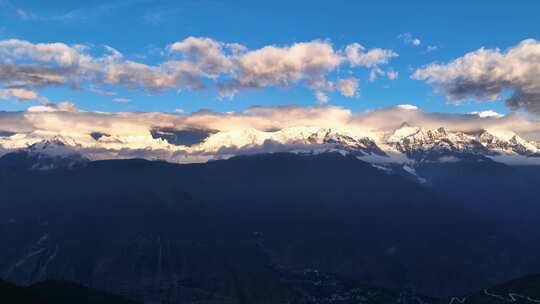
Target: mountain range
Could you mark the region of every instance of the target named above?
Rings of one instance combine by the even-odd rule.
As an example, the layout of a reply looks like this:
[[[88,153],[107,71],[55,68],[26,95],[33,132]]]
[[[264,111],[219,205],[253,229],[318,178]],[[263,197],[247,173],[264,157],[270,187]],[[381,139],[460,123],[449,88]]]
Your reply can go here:
[[[539,190],[529,185],[540,183],[540,148],[537,142],[525,140],[515,133],[490,130],[459,132],[443,128],[429,129],[405,124],[389,132],[370,132],[354,129],[299,127],[263,131],[250,128],[222,131],[191,129],[155,128],[146,136],[119,136],[93,132],[87,135],[36,131],[25,133],[2,133],[0,137],[0,197],[5,198],[0,205],[0,243],[11,245],[0,253],[0,277],[25,286],[48,280],[66,280],[143,302],[182,303],[294,303],[334,303],[333,297],[365,297],[379,289],[355,291],[352,286],[378,286],[384,289],[415,291],[396,294],[406,303],[466,294],[518,277],[540,271],[540,232],[536,227],[540,219]],[[322,289],[313,287],[327,282],[328,286]]]
[[[472,132],[450,131],[446,128],[428,129],[403,123],[401,127],[387,132],[368,131],[354,128],[325,128],[309,126],[303,126],[264,131],[251,128],[241,128],[228,131],[218,131],[194,129],[154,128],[147,135],[132,135],[128,136],[110,135],[97,132],[86,134],[64,132],[58,133],[38,130],[26,133],[0,133],[0,153],[7,153],[23,149],[53,156],[78,154],[83,158],[92,160],[138,158],[154,160],[158,159],[176,163],[204,162],[214,159],[222,159],[245,154],[284,152],[311,154],[335,151],[345,154],[351,154],[365,161],[376,164],[408,164],[420,162],[450,162],[466,158],[490,159],[501,163],[527,165],[540,164],[540,146],[538,142],[526,140],[515,133],[508,131],[482,129]]]

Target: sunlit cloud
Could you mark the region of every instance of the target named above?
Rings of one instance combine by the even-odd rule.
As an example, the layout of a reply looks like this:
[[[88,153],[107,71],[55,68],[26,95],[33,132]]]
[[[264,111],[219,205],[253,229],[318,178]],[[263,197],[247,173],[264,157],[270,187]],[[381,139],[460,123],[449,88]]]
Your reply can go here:
[[[221,113],[210,111],[200,111],[186,114],[180,109],[174,114],[154,112],[148,113],[138,112],[109,113],[80,111],[70,102],[28,108],[27,112],[5,112],[0,115],[0,130],[16,132],[28,132],[28,130],[44,130],[52,132],[61,132],[68,131],[84,134],[99,132],[115,135],[146,135],[153,127],[166,127],[180,129],[192,128],[221,131],[228,131],[249,128],[265,131],[300,126],[311,126],[331,128],[361,128],[376,131],[388,131],[398,127],[405,122],[414,125],[430,128],[444,127],[452,131],[471,131],[494,128],[514,131],[528,138],[540,138],[540,125],[537,119],[516,113],[504,115],[489,111],[467,114],[439,113],[426,112],[414,105],[408,104],[356,113],[346,108],[334,106],[303,107],[297,106],[263,107],[250,107],[241,112]]]
[[[3,59],[0,63],[0,82],[7,87],[15,86],[33,90],[51,86],[63,86],[75,89],[85,89],[101,95],[115,95],[114,89],[119,87],[148,94],[154,94],[167,90],[193,90],[216,89],[220,98],[232,98],[237,94],[245,90],[259,90],[271,87],[287,88],[292,87],[305,87],[321,97],[334,89],[335,77],[333,73],[343,66],[380,70],[379,66],[388,64],[391,58],[398,56],[394,51],[377,48],[368,50],[358,43],[349,44],[342,49],[336,48],[328,41],[316,40],[280,46],[270,45],[251,50],[242,44],[222,42],[206,37],[189,37],[183,40],[171,43],[166,48],[163,55],[165,59],[155,65],[126,59],[123,53],[111,46],[103,46],[101,54],[96,56],[96,48],[85,45],[58,43],[34,43],[19,39],[0,40],[0,55]],[[355,94],[342,94],[347,97],[351,97]]]
[[[460,103],[467,99],[474,99],[480,101],[494,101],[507,91],[511,92],[511,96],[506,99],[506,105],[513,110],[521,109],[540,115],[540,43],[533,39],[528,39],[505,51],[498,49],[487,49],[483,48],[469,53],[446,64],[431,64],[416,70],[412,77],[418,80],[422,80],[434,86],[438,92],[445,94],[452,103]]]

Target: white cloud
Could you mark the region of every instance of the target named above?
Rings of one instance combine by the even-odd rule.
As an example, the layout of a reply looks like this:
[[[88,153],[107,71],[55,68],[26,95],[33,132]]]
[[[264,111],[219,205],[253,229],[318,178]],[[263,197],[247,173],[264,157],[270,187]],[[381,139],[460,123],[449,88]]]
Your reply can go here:
[[[0,57],[6,60],[0,62],[0,82],[7,86],[25,87],[33,90],[49,86],[64,86],[75,89],[86,88],[98,94],[115,95],[109,88],[118,86],[146,93],[155,93],[168,89],[179,91],[217,88],[220,97],[231,98],[240,91],[248,89],[262,89],[268,87],[280,87],[303,86],[314,91],[329,91],[333,89],[334,81],[328,79],[331,73],[347,62],[352,66],[375,68],[386,63],[398,54],[393,51],[377,48],[366,51],[361,45],[356,43],[349,45],[344,49],[336,49],[330,42],[322,40],[295,43],[283,46],[269,45],[256,49],[250,50],[238,43],[226,43],[203,37],[189,37],[183,40],[170,44],[164,54],[165,58],[161,63],[151,65],[126,59],[121,52],[110,46],[103,46],[104,52],[99,56],[90,46],[76,45],[69,45],[62,43],[34,43],[18,39],[0,40]]]
[[[391,130],[398,127],[404,122],[429,129],[444,127],[451,131],[474,132],[485,129],[502,131],[515,132],[524,137],[529,139],[536,140],[540,139],[540,124],[538,119],[516,113],[506,115],[502,117],[489,116],[487,117],[481,117],[477,115],[450,113],[434,113],[426,112],[413,105],[398,105],[398,106],[380,109],[357,114],[352,120],[351,124],[358,124],[364,126],[369,126],[370,129],[387,130]]]
[[[158,91],[164,89],[172,89],[177,87],[179,80],[176,74],[164,72],[164,67],[160,66],[156,67],[132,61],[122,61],[120,62],[112,62],[105,66],[100,76],[96,79],[98,83],[102,83],[110,85],[120,85],[128,88],[134,90],[149,92]]]
[[[509,114],[502,117],[461,114],[428,113],[412,105],[403,105],[357,113],[345,108],[333,106],[303,107],[292,106],[280,107],[251,107],[242,112],[230,113],[219,113],[207,111],[201,111],[183,115],[160,113],[102,113],[78,111],[75,107],[64,105],[49,105],[24,112],[0,112],[0,130],[16,132],[27,132],[34,131],[78,134],[78,136],[87,136],[92,132],[100,132],[120,136],[148,137],[152,128],[159,127],[182,129],[195,128],[222,131],[231,131],[247,128],[251,128],[263,131],[302,126],[312,126],[330,128],[346,128],[379,131],[390,131],[400,126],[403,122],[427,128],[435,128],[444,127],[451,131],[461,131],[470,132],[485,129],[491,129],[514,131],[525,138],[540,139],[540,124],[537,119],[518,114]]]
[[[499,118],[505,116],[492,110],[485,110],[487,111],[482,111],[478,112],[478,111],[471,112],[468,114],[476,115],[482,118],[492,117]]]
[[[390,50],[378,48],[372,49],[364,53],[365,47],[357,43],[354,43],[347,46],[345,50],[346,56],[352,67],[353,66],[362,66],[370,68],[375,67],[379,65],[387,64],[391,58],[399,56],[396,52]]]
[[[232,72],[233,68],[233,63],[230,57],[224,53],[224,48],[228,48],[227,44],[207,38],[188,37],[182,41],[176,42],[169,46],[170,52],[182,54],[188,62],[192,62],[194,65],[194,71],[199,74],[211,78],[218,77],[220,74]],[[234,49],[238,49],[237,44]]]
[[[26,58],[40,62],[52,62],[65,67],[84,64],[89,62],[91,58],[88,56],[81,54],[81,46],[69,46],[63,43],[42,43],[34,44],[27,41],[15,39],[0,40],[0,55],[5,59],[26,59]]]
[[[14,87],[12,88],[0,89],[0,99],[7,99],[14,98],[19,101],[23,102],[28,101],[37,101],[41,103],[48,103],[48,99],[45,97],[39,96],[39,94],[33,90],[27,88],[21,87]]]
[[[397,108],[407,110],[418,110],[418,107],[414,105],[408,104],[401,104],[397,106]]]
[[[55,112],[59,111],[70,112],[78,112],[79,110],[75,104],[71,102],[67,101],[66,101],[54,104],[52,104],[52,103],[44,105],[28,107],[27,112]]]
[[[347,79],[338,79],[338,80],[336,84],[337,90],[344,96],[349,97],[353,97],[358,95],[359,82],[357,78],[351,77]]]
[[[412,77],[418,80],[423,80],[435,86],[437,90],[445,94],[450,101],[457,103],[469,98],[483,101],[497,99],[504,91],[509,91],[513,94],[506,100],[506,104],[513,110],[522,109],[533,113],[540,114],[540,42],[529,38],[504,52],[498,49],[482,49],[469,53],[446,64],[431,64],[423,68],[416,70]]]
[[[342,62],[342,58],[334,49],[330,43],[321,41],[311,41],[313,42],[297,43],[286,47],[267,46],[260,49],[248,52],[236,58],[238,73],[235,82],[236,87],[260,88],[268,86],[280,86],[282,87],[292,85],[304,80],[308,87],[319,89],[325,88],[327,85],[325,78],[327,73],[337,68]]]

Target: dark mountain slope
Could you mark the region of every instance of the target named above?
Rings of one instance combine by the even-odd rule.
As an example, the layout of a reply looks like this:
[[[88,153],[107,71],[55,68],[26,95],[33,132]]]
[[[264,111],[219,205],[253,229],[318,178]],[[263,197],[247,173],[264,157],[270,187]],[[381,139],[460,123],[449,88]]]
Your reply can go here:
[[[540,183],[540,166],[510,166],[492,161],[463,161],[448,163],[422,163],[417,166],[417,172],[423,177],[429,180],[436,192],[441,193],[459,202],[467,203],[469,207],[475,207],[481,211],[491,210],[495,214],[499,214],[503,209],[508,215],[521,216],[529,214],[536,216],[540,210],[540,205],[537,200],[539,191],[533,185]],[[534,209],[535,213],[531,214]]]
[[[494,219],[509,232],[514,233],[517,237],[521,235],[528,235],[532,241],[540,239],[540,229],[537,228],[540,217],[540,188],[536,185],[540,185],[540,166],[509,166],[491,161],[475,162],[439,163],[424,163],[416,168],[419,175],[429,180],[431,188],[440,196],[448,198],[460,205],[478,214]],[[527,256],[529,252],[536,252],[540,242],[530,242],[530,248],[524,249],[523,256]]]
[[[73,280],[86,285],[143,300],[197,301],[202,299],[224,303],[271,303],[302,297],[302,292],[287,283],[288,272],[311,269],[353,278],[370,284],[394,288],[409,288],[429,294],[453,294],[484,287],[540,268],[537,260],[529,257],[540,252],[533,246],[526,247],[530,256],[523,257],[524,246],[538,240],[527,236],[518,237],[491,217],[484,217],[440,196],[434,190],[397,175],[389,175],[357,159],[334,154],[302,156],[287,153],[236,158],[204,164],[179,165],[138,160],[89,162],[85,166],[43,171],[0,168],[0,244],[11,244],[0,252],[0,273],[2,277],[24,285],[50,278]]]

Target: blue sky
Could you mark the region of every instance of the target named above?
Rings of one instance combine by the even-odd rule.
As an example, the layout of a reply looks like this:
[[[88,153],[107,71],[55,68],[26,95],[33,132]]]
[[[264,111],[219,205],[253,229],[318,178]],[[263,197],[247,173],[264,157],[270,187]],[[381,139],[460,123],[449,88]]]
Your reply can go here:
[[[359,43],[368,49],[379,48],[391,50],[399,54],[383,67],[385,71],[397,71],[400,75],[395,81],[382,76],[372,82],[368,78],[371,68],[351,69],[344,66],[330,72],[327,78],[354,77],[359,79],[360,85],[358,97],[347,98],[334,91],[327,92],[329,105],[338,105],[357,111],[380,108],[398,104],[413,104],[432,112],[467,112],[491,109],[501,113],[509,112],[501,99],[492,102],[470,101],[457,105],[448,103],[443,95],[433,91],[431,86],[422,81],[410,79],[415,70],[433,62],[444,63],[482,47],[508,49],[528,38],[539,39],[540,31],[537,14],[540,9],[540,1],[410,1],[307,1],[171,1],[49,1],[26,1],[0,0],[0,40],[15,38],[35,43],[61,42],[69,45],[83,44],[97,48],[108,45],[123,53],[126,58],[151,65],[164,61],[160,53],[170,44],[188,37],[205,37],[228,43],[239,43],[252,50],[269,45],[284,46],[318,39],[329,42],[338,50],[352,43]],[[317,105],[313,90],[299,84],[285,87],[270,86],[255,90],[243,90],[230,99],[219,99],[215,89],[189,91],[170,89],[150,94],[132,90],[119,86],[108,87],[116,96],[98,94],[87,89],[75,89],[62,86],[39,87],[39,94],[54,102],[69,100],[82,109],[94,111],[152,111],[173,112],[176,108],[191,112],[201,109],[210,109],[216,111],[240,111],[250,106],[259,105],[268,106],[293,104],[307,106]],[[23,110],[36,101],[0,100],[0,110]],[[112,98],[125,98],[131,101],[123,103],[113,102]],[[413,45],[412,39],[420,39],[420,45]]]

